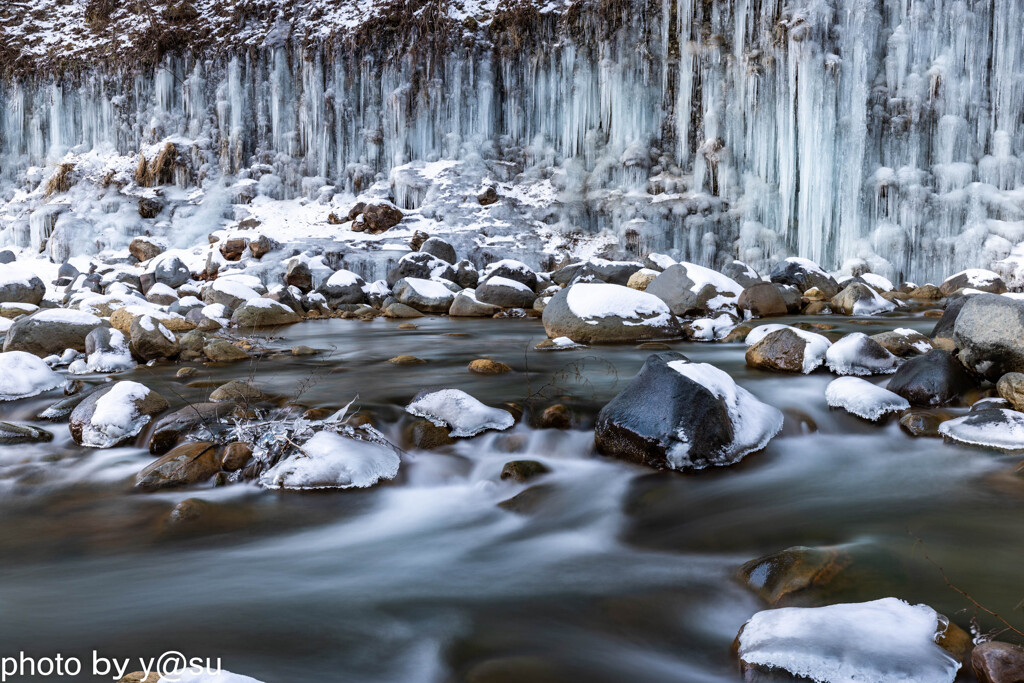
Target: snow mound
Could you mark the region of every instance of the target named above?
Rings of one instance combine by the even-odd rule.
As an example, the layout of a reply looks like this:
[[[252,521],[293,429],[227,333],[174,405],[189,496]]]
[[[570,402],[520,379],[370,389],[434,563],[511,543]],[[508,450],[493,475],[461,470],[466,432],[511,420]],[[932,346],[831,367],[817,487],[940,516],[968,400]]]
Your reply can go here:
[[[858,377],[840,377],[830,383],[826,389],[826,401],[830,407],[841,408],[852,414],[867,420],[876,421],[889,412],[899,412],[909,409],[910,405],[906,399],[894,393]]]
[[[87,361],[87,369],[91,372],[102,373],[117,372],[133,368],[136,364],[132,357],[127,340],[122,332],[112,328],[110,332],[110,350],[98,350],[89,355]]]
[[[733,317],[724,313],[715,318],[699,318],[689,323],[690,334],[693,340],[698,341],[706,341],[710,342],[722,339],[727,336],[730,331],[735,328],[736,322]]]
[[[416,294],[424,298],[431,299],[445,299],[453,295],[452,291],[440,281],[413,277],[406,277],[403,281],[414,290]]]
[[[571,312],[576,316],[583,319],[614,317],[630,320],[643,318],[645,324],[655,326],[669,324],[672,318],[668,305],[656,296],[623,286],[603,283],[577,283],[568,289],[566,302]]]
[[[463,391],[454,389],[420,393],[406,409],[410,414],[425,418],[438,426],[451,426],[451,437],[470,437],[490,429],[505,430],[514,424],[513,416],[507,411],[487,406]]]
[[[382,480],[391,480],[397,475],[400,463],[399,457],[392,449],[380,444],[341,436],[333,432],[320,431],[303,444],[302,451],[283,460],[262,475],[260,482],[265,488],[280,489],[367,488]]]
[[[884,292],[888,292],[894,290],[894,285],[888,278],[874,273],[864,273],[859,276],[863,281],[875,288]]]
[[[823,683],[875,682],[880,683],[952,683],[961,665],[935,642],[936,633],[942,630],[947,620],[927,605],[912,605],[892,597],[864,603],[851,603],[812,608],[781,608],[758,612],[744,626],[739,636],[739,657],[746,664],[779,669]]]
[[[129,381],[118,381],[97,400],[89,421],[82,426],[81,443],[84,447],[107,448],[122,441],[127,437],[137,435],[151,419],[149,415],[141,414],[134,403],[147,397],[151,390],[140,383]]]
[[[325,282],[323,286],[330,287],[343,287],[356,285],[363,279],[351,271],[342,269],[334,272]]]
[[[39,357],[23,351],[0,352],[0,401],[8,401],[36,395],[62,385],[64,380],[61,375],[55,372]]]
[[[65,323],[79,325],[98,325],[102,324],[102,320],[92,314],[80,310],[59,308],[41,310],[34,314],[33,320],[43,322]]]
[[[1008,451],[1024,451],[1024,413],[1006,409],[986,409],[944,422],[939,427],[940,434],[954,441],[969,445],[993,448]]]
[[[825,355],[828,366],[835,374],[864,376],[878,374],[890,374],[896,372],[899,359],[865,334],[857,332],[849,334],[831,345]]]

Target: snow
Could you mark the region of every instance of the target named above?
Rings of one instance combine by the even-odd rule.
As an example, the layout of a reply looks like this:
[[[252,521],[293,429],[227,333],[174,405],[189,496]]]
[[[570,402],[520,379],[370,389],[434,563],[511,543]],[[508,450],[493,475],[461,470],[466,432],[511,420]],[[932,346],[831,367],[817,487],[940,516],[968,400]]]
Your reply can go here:
[[[139,320],[140,327],[147,331],[152,331],[156,330],[169,341],[174,342],[176,339],[173,333],[158,320],[150,315],[143,315]]]
[[[79,310],[54,308],[56,309],[44,309],[37,312],[33,315],[32,319],[37,321],[44,322],[66,323],[76,325],[90,325],[97,326],[102,324],[102,320],[94,315]]]
[[[736,321],[731,315],[723,314],[715,318],[702,318],[693,320],[689,324],[692,338],[697,341],[713,341],[724,338],[736,325]]]
[[[998,274],[990,270],[978,268],[970,268],[959,272],[946,279],[952,279],[962,275],[966,276],[968,285],[975,288],[987,286],[992,284],[999,278]]]
[[[1006,409],[987,409],[973,412],[965,416],[946,421],[940,424],[939,433],[952,440],[965,444],[993,448],[1008,451],[1017,451],[1024,450],[1024,413]]]
[[[222,292],[236,298],[246,301],[257,298],[261,296],[256,290],[248,286],[238,278],[232,278],[219,278],[214,281],[211,286],[215,291]]]
[[[286,458],[262,475],[260,483],[267,488],[282,489],[363,488],[372,486],[382,480],[391,480],[397,475],[400,463],[399,456],[389,447],[367,441],[344,437],[329,431],[320,431],[302,445],[301,451]]]
[[[668,367],[702,386],[725,403],[734,431],[727,455],[730,462],[736,462],[748,454],[762,449],[782,429],[784,415],[776,408],[760,401],[752,394],[735,383],[731,376],[713,365],[679,360],[668,363]],[[676,470],[695,466],[689,456],[689,447],[685,434],[679,433],[682,444],[674,446],[667,455],[669,464]]]
[[[520,261],[512,259],[503,259],[486,265],[481,274],[481,281],[486,279],[499,268],[525,274],[532,273],[532,269],[524,263]]]
[[[23,264],[15,262],[10,264],[0,264],[0,287],[12,285],[20,285],[26,287],[31,287],[30,281],[33,274],[25,268]]]
[[[826,353],[826,361],[830,370],[838,375],[854,375],[863,376],[877,374],[890,374],[896,372],[898,365],[899,359],[862,333],[856,332],[847,335],[830,346]],[[867,349],[873,349],[871,356]]]
[[[628,320],[644,319],[647,324],[655,325],[666,324],[671,320],[671,313],[667,305],[659,297],[619,285],[600,283],[576,283],[569,288],[566,301],[571,312],[579,318],[588,319],[616,316]]]
[[[871,316],[892,311],[896,308],[895,304],[883,298],[873,289],[867,288],[871,298],[862,298],[855,301],[852,310],[852,315],[865,316]]]
[[[165,673],[156,683],[263,683],[258,680],[247,676],[236,674],[214,667],[213,673],[210,672],[206,661],[202,661],[202,671],[197,672],[194,667]]]
[[[470,437],[490,429],[502,430],[507,429],[514,424],[513,416],[507,411],[487,406],[468,394],[458,389],[443,389],[436,391],[421,393],[406,407],[406,411],[413,415],[427,419],[437,426],[449,426],[452,437]]]
[[[822,335],[782,324],[767,324],[756,327],[747,335],[745,342],[748,347],[757,343],[773,332],[783,329],[790,329],[805,341],[802,364],[802,373],[808,374],[822,365],[825,361],[827,353],[832,344],[827,338]]]
[[[403,280],[420,296],[427,299],[445,299],[451,297],[454,293],[446,286],[441,282],[434,280],[430,280],[410,277]]]
[[[326,286],[335,286],[339,287],[355,285],[358,284],[361,279],[357,274],[347,270],[338,270],[329,277],[324,284]]]
[[[696,294],[706,285],[710,285],[734,303],[744,288],[734,280],[714,270],[696,264],[685,262],[679,262],[681,266],[685,267],[687,277],[695,283],[689,289]]]
[[[43,360],[32,354],[21,351],[0,352],[0,401],[8,401],[36,395],[62,385],[65,380],[51,369]]]
[[[526,285],[517,281],[507,278],[499,276],[491,276],[486,279],[486,283],[490,285],[501,286],[513,289],[533,293],[532,289]]]
[[[778,669],[822,683],[952,683],[961,665],[935,642],[935,636],[945,619],[927,605],[912,605],[892,597],[864,603],[850,603],[810,608],[791,607],[761,611],[746,622],[739,637],[739,658],[749,664]]]
[[[919,339],[910,346],[923,355],[934,348],[926,339]],[[921,334],[911,328],[895,328],[893,333],[906,338],[915,338]]]
[[[875,288],[885,292],[892,291],[894,287],[893,283],[888,278],[874,273],[863,273],[860,276],[863,281]]]
[[[811,259],[801,257],[791,256],[784,259],[786,262],[795,263],[802,267],[806,271],[818,274],[823,276],[828,277],[828,273],[822,269],[820,265]]]
[[[864,419],[875,421],[888,413],[901,412],[910,408],[909,402],[901,396],[858,377],[841,377],[832,381],[826,388],[826,400],[829,407],[842,408],[848,412]]]
[[[107,448],[121,441],[127,437],[137,435],[152,418],[148,415],[140,414],[134,403],[145,398],[151,393],[148,387],[133,381],[118,381],[96,401],[93,413],[88,423],[82,426],[81,442],[83,446],[98,448]]]
[[[129,349],[128,342],[123,333],[113,328],[110,332],[110,351],[95,351],[87,357],[86,367],[89,372],[104,373],[117,372],[133,368],[136,364]]]

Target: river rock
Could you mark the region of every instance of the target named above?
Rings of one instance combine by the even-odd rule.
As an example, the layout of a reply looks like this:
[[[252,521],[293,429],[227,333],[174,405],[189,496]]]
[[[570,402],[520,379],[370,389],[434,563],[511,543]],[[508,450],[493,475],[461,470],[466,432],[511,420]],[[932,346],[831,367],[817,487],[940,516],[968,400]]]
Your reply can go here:
[[[725,310],[734,310],[743,287],[733,280],[713,270],[689,263],[678,263],[669,267],[655,278],[648,286],[645,291],[662,299],[674,315],[682,317],[710,314]]]
[[[135,362],[132,357],[129,341],[123,333],[118,330],[107,327],[98,327],[89,332],[85,340],[85,351],[87,355],[87,366],[90,371],[102,373],[123,371],[135,367]]]
[[[430,254],[442,260],[454,265],[458,261],[456,251],[452,245],[437,237],[430,237],[420,246],[419,251],[425,253]]]
[[[498,306],[481,302],[476,298],[474,289],[464,289],[456,294],[450,307],[448,313],[450,317],[491,317],[502,309]]]
[[[265,397],[258,387],[249,382],[234,380],[220,386],[211,393],[208,399],[212,402],[241,402],[246,403],[252,401],[258,401],[264,399]]]
[[[230,278],[218,278],[206,288],[203,294],[203,301],[207,304],[221,304],[234,310],[247,301],[261,297],[259,292],[236,279]]]
[[[489,304],[503,308],[528,308],[532,306],[536,296],[533,289],[523,283],[497,275],[491,275],[478,286],[475,291],[475,298],[482,303]]]
[[[546,332],[550,338],[566,337],[575,342],[594,343],[633,342],[638,340],[677,337],[682,333],[678,322],[661,299],[645,292],[639,292],[620,285],[600,283],[578,283],[556,293],[544,309],[542,317]]]
[[[149,442],[150,453],[157,455],[165,453],[188,437],[197,433],[208,435],[219,433],[222,421],[234,411],[235,405],[229,402],[206,402],[190,404],[163,417],[154,426]]]
[[[1024,372],[1024,302],[993,294],[969,295],[956,319],[952,336],[961,362],[969,369],[987,379],[995,381],[1007,372]]]
[[[883,298],[869,285],[855,282],[845,287],[842,291],[831,298],[831,306],[833,311],[847,315],[855,315],[870,316],[892,311],[896,308],[895,304]]]
[[[849,334],[832,344],[826,353],[826,362],[830,370],[836,374],[864,376],[878,374],[890,374],[896,371],[898,364],[898,358],[865,334],[857,332]]]
[[[938,428],[944,421],[952,419],[952,415],[926,409],[911,409],[901,416],[899,422],[901,429],[913,437],[937,438],[942,436]]]
[[[1000,397],[1004,399],[1011,405],[1014,410],[1024,411],[1024,373],[1014,372],[1003,375],[999,380],[997,384],[997,391]]]
[[[983,447],[1010,452],[1024,451],[1024,413],[1006,409],[988,409],[970,413],[964,416],[943,422],[939,427],[939,433],[949,440],[967,445]]]
[[[723,267],[722,274],[736,282],[743,288],[748,288],[763,282],[759,274],[747,264],[738,260],[732,260]]]
[[[348,270],[340,270],[335,272],[325,281],[321,284],[317,291],[323,295],[331,308],[336,308],[341,305],[365,303],[367,299],[365,291],[366,284],[364,279],[358,275]]]
[[[399,280],[406,278],[416,278],[430,280],[442,279],[454,281],[457,273],[451,264],[428,253],[420,252],[412,252],[402,257],[392,269],[388,272],[386,280],[389,287],[394,287]]]
[[[747,335],[748,347],[745,356],[746,364],[751,367],[769,370],[808,374],[824,363],[826,353],[831,344],[828,339],[820,335],[789,327],[783,327],[768,333],[755,342],[750,339],[752,335],[757,339],[756,331]]]
[[[146,300],[151,303],[161,306],[169,306],[178,301],[178,297],[175,291],[162,283],[154,283],[148,290],[146,296]]]
[[[910,408],[910,404],[904,397],[858,377],[841,377],[832,381],[826,388],[826,402],[830,407],[843,409],[856,416],[869,421],[876,421],[889,413],[899,413]]]
[[[301,321],[302,317],[289,307],[277,301],[262,297],[247,301],[234,311],[231,316],[231,320],[241,329],[250,329],[288,325]]]
[[[503,374],[511,371],[510,367],[504,363],[488,359],[477,359],[469,363],[468,368],[471,372],[483,375],[492,375]]]
[[[250,358],[249,354],[237,346],[223,339],[213,339],[202,348],[202,352],[209,361],[214,362],[226,363],[242,361]]]
[[[15,263],[0,264],[0,302],[8,302],[39,305],[45,294],[45,284],[38,276],[20,267]]]
[[[968,296],[958,296],[947,301],[941,316],[935,325],[931,333],[931,337],[936,340],[943,339],[947,339],[952,340],[953,332],[957,318],[964,305],[970,297]]]
[[[777,284],[766,282],[758,282],[745,288],[738,297],[737,304],[741,310],[749,311],[752,317],[762,317],[786,315],[788,311],[787,304]]]
[[[97,317],[85,312],[71,309],[41,309],[35,313],[16,320],[7,332],[3,351],[23,351],[42,356],[61,353],[69,348],[85,352],[85,339],[92,330],[101,326],[109,326],[106,322]]]
[[[0,445],[12,445],[24,443],[50,442],[53,438],[53,434],[45,430],[34,427],[30,425],[21,425],[8,422],[0,422]]]
[[[451,437],[470,437],[488,430],[503,430],[513,426],[515,419],[507,410],[489,407],[463,391],[455,389],[444,389],[440,390],[420,392],[406,408],[406,412],[426,419],[438,426],[449,426]]]
[[[522,483],[528,481],[551,471],[546,465],[534,460],[519,460],[508,462],[504,465],[500,475],[500,480],[511,480]]]
[[[947,405],[956,401],[964,394],[976,386],[974,381],[954,355],[947,351],[935,349],[926,354],[909,360],[898,369],[888,385],[889,390],[903,397],[915,406],[936,406]]]
[[[958,290],[966,288],[996,294],[1001,294],[1007,291],[1006,285],[997,273],[989,270],[975,268],[962,271],[946,279],[939,287],[940,295],[948,297]]]
[[[641,291],[645,291],[652,281],[657,278],[660,272],[649,268],[644,268],[632,274],[626,284],[627,287]]]
[[[769,278],[772,282],[793,286],[801,293],[815,287],[820,290],[825,298],[830,299],[839,293],[839,286],[835,279],[823,270],[819,265],[808,259],[796,257],[789,257],[776,264],[770,272]]]
[[[465,289],[467,288],[471,289],[476,287],[479,282],[479,273],[470,261],[464,259],[455,264],[455,282],[461,287]]]
[[[1024,648],[1008,643],[995,641],[981,642],[974,647],[971,658],[972,668],[980,683],[1024,683]]]
[[[745,563],[738,572],[740,580],[772,606],[791,598],[795,594],[827,583],[852,563],[852,556],[847,550],[839,547],[812,547],[796,546]]]
[[[491,277],[500,277],[520,283],[528,287],[531,291],[535,291],[537,286],[538,281],[537,274],[527,265],[519,261],[511,259],[504,259],[487,265],[481,273],[481,277],[485,280]]]
[[[870,337],[881,345],[894,355],[901,357],[912,357],[928,353],[933,347],[931,340],[923,334],[907,328],[898,328],[894,330],[872,335]]]
[[[162,254],[151,261],[149,271],[153,276],[155,281],[176,289],[191,280],[191,273],[189,269],[181,259],[172,255]]]
[[[87,396],[71,413],[69,427],[73,439],[80,445],[93,448],[108,448],[123,445],[131,441],[158,414],[169,407],[164,398],[144,385],[129,381],[118,381]]]
[[[174,358],[179,354],[180,350],[176,337],[160,322],[148,315],[141,315],[132,320],[130,331],[130,347],[133,354],[144,361]]]
[[[451,436],[447,426],[439,426],[426,419],[421,419],[410,422],[403,430],[403,441],[407,446],[424,450],[430,450],[455,443],[456,439]]]
[[[595,444],[602,454],[659,468],[686,470],[733,464],[748,454],[762,449],[782,427],[783,417],[779,410],[761,402],[733,381],[728,374],[709,364],[692,363],[679,353],[666,352],[649,356],[639,373],[628,386],[599,412],[595,429]]]
[[[192,485],[207,481],[221,470],[219,449],[213,442],[184,442],[145,467],[136,475],[135,486],[138,490],[151,491]]]
[[[385,317],[396,319],[408,319],[422,317],[423,313],[410,306],[395,301],[384,307],[383,313]]]
[[[446,313],[450,309],[456,294],[444,284],[439,281],[410,277],[399,280],[393,287],[393,293],[398,302],[423,313]]]

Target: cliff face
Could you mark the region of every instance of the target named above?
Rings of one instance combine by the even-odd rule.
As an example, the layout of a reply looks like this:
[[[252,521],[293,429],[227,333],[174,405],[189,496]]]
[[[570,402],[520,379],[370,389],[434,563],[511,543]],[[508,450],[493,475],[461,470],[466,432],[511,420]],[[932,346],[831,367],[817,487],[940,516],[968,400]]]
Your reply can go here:
[[[833,269],[856,257],[891,278],[927,279],[1005,259],[1024,237],[1024,47],[1020,43],[1024,0],[908,3],[802,0],[793,3],[599,0],[541,3],[468,0],[459,3],[186,2],[158,7],[148,14],[104,0],[57,5],[56,0],[35,0],[29,11],[7,10],[0,136],[3,238],[10,244],[40,248],[56,232],[51,257],[73,249],[112,249],[139,232],[179,232],[175,222],[203,215],[207,230],[246,218],[242,205],[258,195],[282,202],[297,197],[341,210],[361,193],[387,197],[418,214],[428,232],[465,229],[480,220],[503,237],[529,236],[552,260],[580,251],[630,257],[658,249],[709,266],[737,257],[761,268],[787,253],[809,257]],[[193,207],[145,219],[109,210],[114,197],[141,196],[162,185],[175,185],[164,197]],[[512,200],[497,219],[458,209],[459,196],[493,184]],[[46,185],[57,174],[94,185],[108,206],[90,208]],[[164,168],[152,168],[170,142]]]

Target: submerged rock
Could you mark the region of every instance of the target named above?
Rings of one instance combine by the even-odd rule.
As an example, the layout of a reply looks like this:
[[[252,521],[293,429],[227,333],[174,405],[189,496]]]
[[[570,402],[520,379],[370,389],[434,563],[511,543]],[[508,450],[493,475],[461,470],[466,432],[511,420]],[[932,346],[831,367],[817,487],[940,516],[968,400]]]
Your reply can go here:
[[[155,423],[149,442],[149,451],[156,456],[165,453],[188,437],[200,434],[208,438],[215,433],[222,420],[232,413],[235,407],[232,403],[224,403],[207,402],[188,405],[165,416]]]
[[[685,470],[733,464],[748,454],[762,449],[782,427],[783,415],[777,409],[761,402],[733,381],[728,374],[711,365],[689,362],[682,354],[667,352],[649,356],[641,370],[628,386],[600,411],[595,428],[595,445],[602,454],[658,468]]]
[[[53,434],[45,430],[34,427],[30,425],[21,425],[8,422],[0,422],[0,445],[11,445],[25,443],[50,442],[53,438]]]
[[[796,593],[829,583],[840,572],[851,564],[852,560],[850,553],[841,548],[830,547],[816,548],[799,546],[786,549],[745,563],[739,570],[739,579],[769,604],[775,605]]]
[[[623,286],[600,283],[579,283],[562,290],[555,294],[544,309],[542,319],[549,338],[567,337],[575,342],[592,343],[631,342],[646,339],[676,337],[681,334],[678,322],[664,302],[658,297]]]
[[[500,475],[500,480],[513,480],[519,482],[525,482],[552,471],[546,465],[534,460],[518,460],[508,462],[504,465]]]
[[[510,367],[504,363],[488,359],[477,359],[469,363],[468,368],[471,372],[483,375],[492,375],[503,374],[511,371]]]

